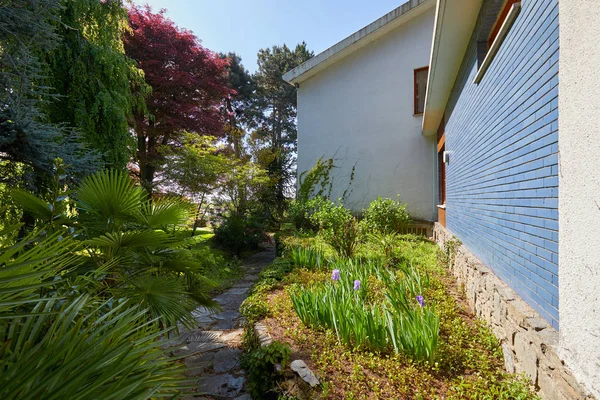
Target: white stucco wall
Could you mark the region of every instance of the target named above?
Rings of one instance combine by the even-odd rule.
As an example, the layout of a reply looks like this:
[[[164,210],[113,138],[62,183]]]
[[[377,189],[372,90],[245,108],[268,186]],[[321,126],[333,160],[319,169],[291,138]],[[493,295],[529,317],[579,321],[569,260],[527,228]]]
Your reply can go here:
[[[358,212],[379,195],[394,198],[398,193],[408,206],[408,210],[414,219],[434,220],[436,215],[435,200],[435,176],[434,171],[435,139],[421,136],[422,116],[413,116],[414,69],[428,65],[429,61],[435,9],[432,8],[331,66],[301,84],[298,93],[298,174],[313,167],[319,157],[335,158],[337,167],[332,174],[334,181],[333,199],[339,197],[348,186],[352,166],[356,165],[355,174],[347,204]]]
[[[600,14],[597,0],[559,1],[560,28],[559,91],[559,166],[559,285],[560,353],[576,376],[600,399],[600,47],[597,42],[600,37]]]

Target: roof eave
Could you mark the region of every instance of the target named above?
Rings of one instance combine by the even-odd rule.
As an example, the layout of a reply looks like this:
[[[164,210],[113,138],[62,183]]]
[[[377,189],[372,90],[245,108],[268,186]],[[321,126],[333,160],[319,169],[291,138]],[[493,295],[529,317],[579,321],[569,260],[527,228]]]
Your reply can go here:
[[[437,4],[428,78],[422,127],[422,134],[428,136],[436,133],[444,115],[445,109],[458,74],[477,21],[482,2],[482,0],[438,0]]]
[[[283,79],[291,84],[299,84],[361,48],[373,42],[392,30],[432,8],[435,4],[435,0],[411,0],[404,4],[324,51],[302,64],[283,75]]]

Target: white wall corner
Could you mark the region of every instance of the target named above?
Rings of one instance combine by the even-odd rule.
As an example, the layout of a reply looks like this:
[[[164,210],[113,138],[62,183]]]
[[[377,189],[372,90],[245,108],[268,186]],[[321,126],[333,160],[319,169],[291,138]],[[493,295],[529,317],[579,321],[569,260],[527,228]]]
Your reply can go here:
[[[600,398],[600,193],[600,49],[597,42],[600,35],[600,14],[597,0],[577,0],[573,1],[559,1],[560,28],[559,93],[559,283],[560,354],[574,374],[596,397]]]

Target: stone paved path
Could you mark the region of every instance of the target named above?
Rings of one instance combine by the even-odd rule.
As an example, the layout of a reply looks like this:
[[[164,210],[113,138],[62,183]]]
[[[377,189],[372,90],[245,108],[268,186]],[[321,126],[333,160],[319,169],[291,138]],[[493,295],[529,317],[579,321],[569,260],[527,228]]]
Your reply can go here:
[[[198,328],[191,331],[182,332],[178,340],[180,344],[174,354],[186,354],[185,362],[190,370],[189,375],[193,377],[198,377],[196,392],[185,399],[209,400],[222,400],[226,399],[251,400],[250,395],[245,392],[245,374],[240,366],[239,357],[242,352],[240,348],[243,330],[243,320],[238,308],[248,295],[249,290],[258,279],[259,272],[269,264],[275,257],[274,247],[246,258],[243,264],[245,272],[244,278],[228,290],[213,299],[222,306],[222,311],[213,315],[202,309],[195,312]]]

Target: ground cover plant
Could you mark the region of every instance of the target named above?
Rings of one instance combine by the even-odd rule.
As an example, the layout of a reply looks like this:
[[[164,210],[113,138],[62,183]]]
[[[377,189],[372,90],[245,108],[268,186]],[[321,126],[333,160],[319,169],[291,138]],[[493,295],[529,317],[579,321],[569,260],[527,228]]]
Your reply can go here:
[[[302,358],[321,380],[321,386],[313,389],[301,383],[287,384],[292,374],[279,373],[267,392],[278,393],[282,398],[317,399],[535,399],[525,378],[504,372],[502,351],[498,342],[484,323],[474,318],[468,311],[464,295],[446,269],[452,258],[438,250],[437,245],[422,237],[375,230],[363,233],[352,257],[342,257],[320,234],[291,230],[280,234],[278,240],[282,255],[267,269],[242,308],[250,322],[260,321],[266,324],[273,339],[287,344],[292,351],[291,360]]]

